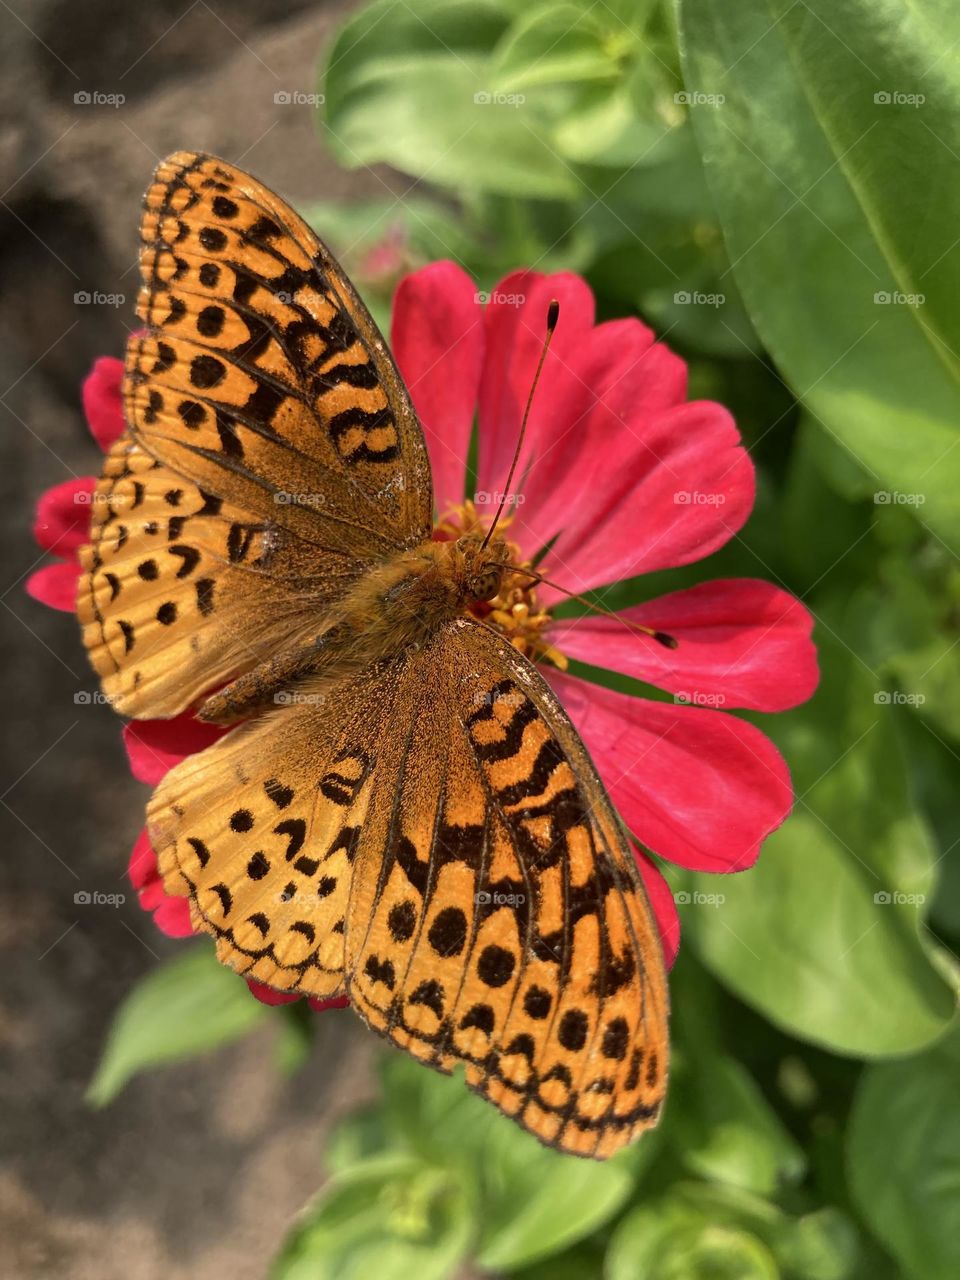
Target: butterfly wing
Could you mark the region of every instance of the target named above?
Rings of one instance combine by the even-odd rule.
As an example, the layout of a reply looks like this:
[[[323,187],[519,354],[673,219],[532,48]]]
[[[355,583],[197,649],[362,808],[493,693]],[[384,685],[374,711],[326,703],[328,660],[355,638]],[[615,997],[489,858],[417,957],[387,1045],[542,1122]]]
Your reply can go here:
[[[465,1063],[468,1084],[545,1142],[574,1153],[606,1157],[655,1121],[664,1093],[667,1064],[667,995],[660,943],[629,848],[576,731],[536,669],[494,632],[463,619],[430,642],[335,688],[321,709],[302,703],[238,731],[170,773],[150,805],[149,822],[168,890],[191,895],[196,922],[217,936],[221,958],[274,987],[330,995],[333,970],[364,1020],[420,1060],[444,1072]],[[281,816],[270,797],[278,788],[292,799]],[[313,968],[324,955],[320,982]]]
[[[407,735],[396,743],[379,807],[391,815],[372,850],[362,838],[347,922],[347,984],[351,1002],[374,1028],[427,1064],[446,1072],[463,1062],[468,1084],[547,1144],[581,1155],[608,1156],[656,1121],[666,1083],[668,998],[660,942],[629,847],[589,758],[562,707],[536,669],[497,633],[466,620],[442,632],[430,649],[415,657],[399,702]]]
[[[208,156],[178,153],[161,163],[146,196],[141,228],[143,285],[137,308],[147,328],[129,338],[123,402],[130,432],[110,452],[93,502],[91,544],[82,551],[78,610],[85,640],[105,691],[121,713],[144,717],[174,715],[317,625],[324,606],[385,555],[429,536],[431,509],[430,473],[422,433],[398,373],[369,314],[325,247],[283,201],[236,167]]]
[[[321,545],[332,545],[361,558],[418,542],[429,535],[432,516],[430,469],[423,435],[402,380],[374,322],[328,250],[300,217],[272,192],[236,166],[207,155],[179,152],[162,161],[146,194],[141,229],[142,286],[137,310],[147,329],[129,340],[123,401],[133,435],[149,452],[179,473],[257,516],[286,526]]]

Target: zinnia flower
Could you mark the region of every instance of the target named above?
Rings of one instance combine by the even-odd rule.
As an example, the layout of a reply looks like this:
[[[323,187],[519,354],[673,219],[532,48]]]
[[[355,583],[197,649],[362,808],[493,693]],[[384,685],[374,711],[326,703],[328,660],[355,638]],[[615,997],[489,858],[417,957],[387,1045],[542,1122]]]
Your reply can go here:
[[[441,261],[404,278],[394,298],[392,348],[421,419],[430,453],[440,538],[490,524],[503,492],[542,343],[549,301],[559,299],[560,319],[535,397],[502,531],[516,560],[573,593],[596,590],[630,577],[696,562],[721,547],[742,528],[754,503],[755,472],[728,411],[713,402],[687,402],[685,364],[635,318],[594,324],[594,301],[586,283],[576,275],[518,272],[501,281],[488,298],[457,265]],[[734,579],[700,583],[608,616],[554,617],[563,591],[514,574],[484,616],[540,665],[583,738],[622,820],[637,842],[636,855],[669,963],[676,957],[680,928],[672,892],[647,851],[687,868],[712,872],[740,871],[754,863],[763,840],[786,818],[793,800],[787,768],[775,746],[756,728],[730,710],[782,711],[808,699],[818,680],[810,614],[791,594],[762,580]],[[41,602],[72,611],[80,572],[75,552],[86,541],[93,476],[56,486],[40,500],[36,530],[39,544],[60,558],[31,576],[26,589]],[[169,769],[225,732],[187,713],[167,721],[132,721],[123,731],[131,768],[137,779],[155,786]],[[163,932],[180,938],[191,933],[187,900],[165,894],[145,832],[134,847],[129,872],[142,904]],[[83,388],[89,428],[106,449],[124,428],[120,399],[121,361],[98,359]],[[620,693],[568,672],[570,659],[633,677],[674,697],[670,702]],[[466,497],[467,463],[475,420],[478,445],[475,493]],[[298,998],[250,982],[254,994],[272,1004]],[[631,627],[665,633],[677,642],[671,649]]]

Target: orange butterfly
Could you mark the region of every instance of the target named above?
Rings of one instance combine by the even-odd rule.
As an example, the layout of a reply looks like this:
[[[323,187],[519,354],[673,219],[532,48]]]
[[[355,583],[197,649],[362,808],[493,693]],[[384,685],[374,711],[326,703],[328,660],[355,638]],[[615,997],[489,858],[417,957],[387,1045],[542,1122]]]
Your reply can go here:
[[[213,934],[223,963],[277,990],[327,998],[345,994],[364,1021],[423,1062],[445,1072],[465,1063],[467,1083],[549,1146],[606,1158],[656,1121],[664,1097],[668,1054],[668,998],[660,943],[629,846],[591,761],[569,719],[534,665],[480,612],[519,572],[508,543],[491,529],[433,541],[431,476],[423,432],[378,328],[326,247],[285,203],[242,170],[210,156],[179,152],[161,163],[145,198],[138,311],[146,328],[128,341],[124,395],[128,430],[110,450],[97,490],[78,601],[84,640],[106,693],[120,713],[143,718],[170,717],[195,706],[201,718],[238,727],[168,773],[149,803],[148,825],[167,891],[189,898],[193,927]]]

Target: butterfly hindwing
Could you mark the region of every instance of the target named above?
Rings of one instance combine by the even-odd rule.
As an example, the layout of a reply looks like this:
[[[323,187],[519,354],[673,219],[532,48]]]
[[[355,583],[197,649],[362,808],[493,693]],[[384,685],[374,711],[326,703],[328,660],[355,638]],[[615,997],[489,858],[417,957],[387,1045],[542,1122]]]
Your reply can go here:
[[[92,498],[90,543],[80,550],[82,573],[78,591],[77,611],[85,643],[106,695],[121,714],[149,717],[176,715],[223,682],[258,663],[307,624],[306,613],[339,595],[356,576],[356,562],[340,554],[317,558],[312,547],[287,530],[273,529],[158,462],[125,434],[111,448]],[[259,618],[268,611],[271,624],[266,632]]]

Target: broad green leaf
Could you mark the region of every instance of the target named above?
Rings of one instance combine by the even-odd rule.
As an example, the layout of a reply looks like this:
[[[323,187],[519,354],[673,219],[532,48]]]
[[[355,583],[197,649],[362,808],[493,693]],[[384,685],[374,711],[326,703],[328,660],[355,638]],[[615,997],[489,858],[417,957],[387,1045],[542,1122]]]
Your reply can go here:
[[[610,30],[605,30],[602,9],[583,9],[572,3],[550,3],[533,9],[527,16],[512,26],[495,51],[492,66],[493,84],[497,89],[507,92],[550,83],[561,83],[616,78],[620,69],[621,61],[637,43],[631,31],[619,24],[611,24]]]
[[[453,1274],[468,1245],[474,1228],[468,1190],[444,1172],[401,1153],[389,1153],[372,1158],[335,1176],[318,1198],[301,1216],[270,1273],[273,1280],[385,1280],[441,1280]]]
[[[174,959],[162,964],[137,984],[121,1004],[109,1034],[104,1054],[87,1094],[89,1102],[101,1107],[113,1099],[132,1076],[143,1070],[195,1056],[243,1036],[269,1016],[269,1009],[252,997],[243,980],[217,961],[212,945],[192,946]]]
[[[735,1059],[713,1049],[705,1058],[686,1053],[681,1069],[674,1068],[671,1084],[670,1131],[678,1156],[692,1174],[767,1195],[777,1192],[782,1183],[796,1182],[806,1166],[803,1152],[776,1115],[746,1068]]]
[[[376,0],[343,27],[330,52],[324,84],[326,136],[339,161],[351,167],[382,161],[438,185],[544,198],[576,195],[584,186],[546,141],[543,120],[550,101],[550,86],[539,88],[535,94],[501,93],[492,85],[491,50],[509,25],[509,13],[489,0],[419,0],[415,6],[396,5],[394,0]]]
[[[606,1280],[848,1280],[857,1255],[855,1231],[839,1211],[831,1208],[798,1220],[790,1218],[773,1204],[744,1192],[705,1183],[678,1183],[657,1201],[643,1204],[622,1220],[613,1236],[607,1258]]]
[[[905,1060],[873,1065],[865,1072],[852,1113],[848,1144],[848,1168],[852,1193],[866,1222],[897,1258],[909,1280],[954,1280],[960,1272],[960,1034],[955,1028],[949,1037],[924,1053]]]
[[[685,935],[713,973],[778,1026],[840,1053],[866,1057],[910,1052],[939,1037],[952,1016],[954,994],[933,963],[932,946],[922,933],[922,921],[935,885],[936,853],[923,820],[914,808],[890,708],[875,702],[879,684],[822,629],[824,680],[810,704],[781,718],[777,733],[791,762],[798,799],[792,818],[768,839],[756,867],[741,876],[683,878],[683,886],[722,896],[722,902],[681,908]],[[834,631],[844,624],[832,615]]]
[[[573,1158],[548,1150],[511,1126],[491,1130],[481,1164],[484,1209],[476,1261],[483,1267],[498,1272],[559,1254],[607,1222],[622,1206],[634,1186],[634,1172],[629,1159],[615,1158],[601,1164]],[[640,1141],[640,1151],[649,1140],[652,1146],[657,1140],[649,1134]]]
[[[799,396],[873,478],[876,491],[923,495],[922,519],[956,550],[960,545],[960,354],[960,257],[954,213],[960,202],[960,76],[948,51],[960,42],[960,10],[953,0],[926,0],[905,6],[898,0],[739,0],[678,0],[686,88],[721,104],[694,106],[691,112],[737,280],[756,329]]]

